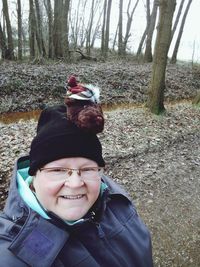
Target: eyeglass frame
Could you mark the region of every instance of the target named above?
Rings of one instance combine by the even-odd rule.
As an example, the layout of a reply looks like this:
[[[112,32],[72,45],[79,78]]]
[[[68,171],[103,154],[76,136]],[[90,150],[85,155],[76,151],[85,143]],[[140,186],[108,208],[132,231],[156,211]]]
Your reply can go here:
[[[68,174],[70,176],[63,179],[63,182],[69,181],[69,179],[72,175],[75,170],[76,172],[81,179],[81,181],[96,181],[101,179],[101,175],[103,174],[104,168],[102,167],[86,167],[78,169],[74,168],[58,167],[41,167],[43,168],[39,168],[40,173],[41,172],[46,170],[46,171],[50,170],[54,171],[52,170],[61,170]],[[81,177],[81,171],[85,169],[93,169],[97,170],[97,172],[99,175],[98,179],[90,178],[85,178]],[[71,171],[71,174],[68,173]]]

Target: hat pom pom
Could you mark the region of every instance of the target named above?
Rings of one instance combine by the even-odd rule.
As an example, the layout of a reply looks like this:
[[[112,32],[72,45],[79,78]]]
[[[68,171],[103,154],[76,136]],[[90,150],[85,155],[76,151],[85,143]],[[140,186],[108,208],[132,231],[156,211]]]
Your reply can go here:
[[[104,119],[102,110],[100,106],[98,105],[88,105],[79,112],[77,117],[76,122],[77,126],[86,131],[94,133],[99,133],[103,131],[104,127]]]
[[[67,84],[69,87],[73,87],[77,86],[77,81],[75,76],[70,76],[69,81],[68,79]]]
[[[90,84],[89,85],[77,83],[75,76],[71,76],[68,81],[68,86],[69,86],[67,90],[65,99],[65,103],[67,107],[67,118],[76,125],[83,130],[89,132],[95,133],[99,133],[103,131],[104,125],[104,118],[102,109],[99,102],[99,88],[94,86]]]

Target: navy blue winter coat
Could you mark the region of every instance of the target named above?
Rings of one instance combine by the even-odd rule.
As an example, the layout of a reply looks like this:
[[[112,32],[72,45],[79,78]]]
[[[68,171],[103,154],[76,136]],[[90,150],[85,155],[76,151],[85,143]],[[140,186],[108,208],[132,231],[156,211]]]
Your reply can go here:
[[[9,194],[3,213],[0,214],[0,266],[5,267],[25,267],[29,266],[36,267],[112,267],[153,267],[150,235],[148,230],[139,217],[135,208],[126,194],[123,189],[107,177],[103,177],[104,182],[107,184],[108,188],[107,192],[101,200],[101,204],[98,209],[96,214],[92,213],[92,216],[88,216],[83,222],[74,226],[68,226],[58,218],[52,217],[52,220],[46,220],[26,205],[18,193],[16,179],[16,173],[17,165],[25,158],[21,158],[15,166],[14,174],[12,178]]]

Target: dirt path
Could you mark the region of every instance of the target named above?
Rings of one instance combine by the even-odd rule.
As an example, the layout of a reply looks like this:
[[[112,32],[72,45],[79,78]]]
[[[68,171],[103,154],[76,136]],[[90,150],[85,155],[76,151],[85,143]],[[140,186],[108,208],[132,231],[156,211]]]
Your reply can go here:
[[[155,266],[161,266],[170,267],[174,266],[195,267],[200,266],[200,256],[199,252],[200,246],[200,234],[199,230],[200,224],[200,155],[200,110],[192,109],[188,106],[176,105],[172,107],[168,107],[168,114],[163,117],[156,117],[145,113],[144,110],[136,111],[118,111],[117,113],[109,114],[112,118],[112,130],[118,128],[118,133],[121,132],[121,138],[117,134],[114,138],[118,147],[114,153],[119,154],[113,158],[110,158],[110,165],[108,173],[111,175],[129,191],[143,219],[150,228],[152,233]],[[114,124],[114,117],[118,119]]]

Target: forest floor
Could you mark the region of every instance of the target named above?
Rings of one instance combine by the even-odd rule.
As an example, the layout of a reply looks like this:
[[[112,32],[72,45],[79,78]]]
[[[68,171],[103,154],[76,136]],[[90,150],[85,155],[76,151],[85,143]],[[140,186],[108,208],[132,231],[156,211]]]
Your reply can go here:
[[[33,117],[27,120],[22,119],[26,113],[17,113],[17,119],[10,113],[14,111],[28,111],[38,109],[54,103],[62,103],[65,91],[63,87],[65,79],[71,74],[76,74],[82,80],[99,85],[102,89],[101,93],[106,121],[104,132],[99,135],[103,148],[104,156],[107,163],[106,173],[127,189],[133,200],[139,213],[151,232],[153,244],[153,251],[155,267],[200,267],[200,180],[200,108],[193,105],[191,100],[200,88],[199,74],[189,67],[169,65],[167,70],[165,100],[166,111],[161,117],[149,113],[142,103],[147,99],[147,87],[151,72],[151,64],[137,64],[130,62],[86,63],[66,65],[61,63],[48,65],[4,64],[0,65],[0,107],[1,113],[10,112],[0,117],[0,153],[1,157],[0,166],[0,209],[2,209],[6,199],[10,177],[15,159],[20,156],[28,153],[30,144],[36,128],[36,121]],[[107,108],[111,103],[113,108]]]

